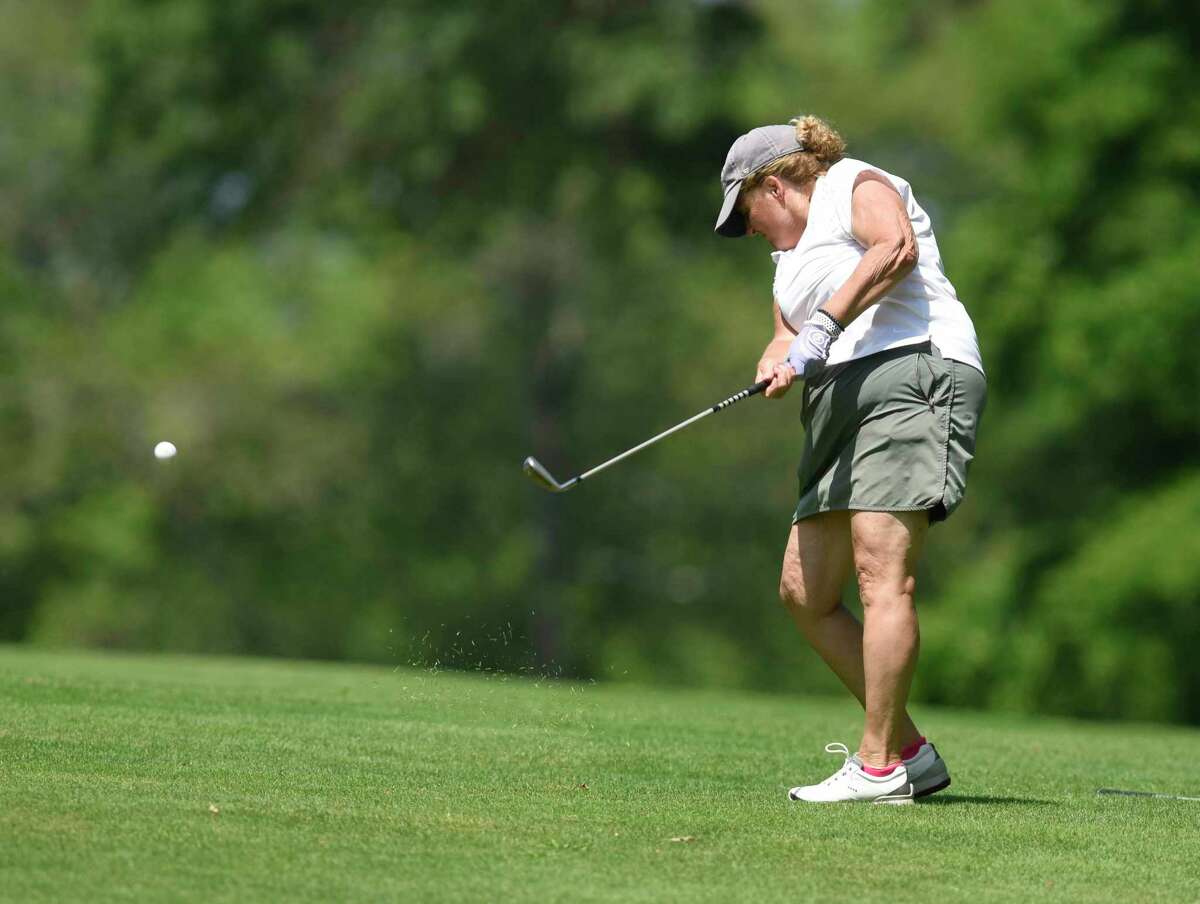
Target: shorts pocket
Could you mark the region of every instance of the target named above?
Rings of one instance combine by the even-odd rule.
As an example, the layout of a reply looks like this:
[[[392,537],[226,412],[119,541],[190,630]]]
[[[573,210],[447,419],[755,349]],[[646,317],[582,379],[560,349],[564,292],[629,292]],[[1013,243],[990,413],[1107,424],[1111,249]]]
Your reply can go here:
[[[914,384],[918,393],[932,412],[936,413],[938,407],[947,403],[952,381],[952,377],[949,362],[936,352],[931,353],[923,350],[914,355]]]

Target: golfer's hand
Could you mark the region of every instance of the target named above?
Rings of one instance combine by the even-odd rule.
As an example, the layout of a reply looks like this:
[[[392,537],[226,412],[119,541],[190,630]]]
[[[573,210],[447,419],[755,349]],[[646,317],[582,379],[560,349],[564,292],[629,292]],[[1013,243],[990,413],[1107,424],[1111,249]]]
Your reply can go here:
[[[782,398],[788,391],[795,377],[795,371],[784,361],[776,361],[767,357],[759,362],[756,377],[756,383],[772,377],[772,382],[764,392],[766,398],[775,399]]]
[[[824,370],[833,343],[841,336],[843,329],[837,320],[822,309],[818,309],[809,319],[804,322],[798,334],[792,339],[785,362],[804,380],[810,380]]]

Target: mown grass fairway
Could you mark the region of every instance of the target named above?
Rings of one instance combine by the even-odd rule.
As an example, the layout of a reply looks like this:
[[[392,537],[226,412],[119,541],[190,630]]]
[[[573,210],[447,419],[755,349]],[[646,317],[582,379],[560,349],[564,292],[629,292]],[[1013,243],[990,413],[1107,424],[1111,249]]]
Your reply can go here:
[[[923,710],[920,721],[946,755],[956,781],[950,791],[917,806],[805,808],[783,799],[787,785],[821,777],[839,763],[821,751],[826,740],[856,741],[858,711],[839,701],[586,685],[306,663],[42,653],[3,647],[0,663],[0,897],[14,901],[196,900],[615,901],[1200,900],[1200,803],[1095,797],[1098,785],[1198,793],[1200,732],[1148,726],[1122,727]]]

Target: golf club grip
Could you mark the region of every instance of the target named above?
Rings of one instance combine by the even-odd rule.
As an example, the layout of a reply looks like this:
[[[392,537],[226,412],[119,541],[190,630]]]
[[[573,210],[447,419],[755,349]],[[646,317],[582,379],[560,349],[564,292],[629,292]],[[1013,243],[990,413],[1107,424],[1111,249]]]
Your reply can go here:
[[[736,394],[713,406],[712,411],[715,413],[735,403],[764,391],[773,381],[773,377],[761,381],[747,388]]]

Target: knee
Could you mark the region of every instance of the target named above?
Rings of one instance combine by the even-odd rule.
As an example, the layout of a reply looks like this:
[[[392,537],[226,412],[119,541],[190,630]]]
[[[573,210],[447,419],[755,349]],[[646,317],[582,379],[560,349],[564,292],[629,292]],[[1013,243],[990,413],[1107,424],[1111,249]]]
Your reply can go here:
[[[871,608],[913,607],[916,583],[915,577],[909,574],[900,573],[893,567],[887,567],[881,562],[870,556],[861,556],[856,562],[855,568],[860,597],[864,610]]]
[[[814,620],[823,617],[835,608],[839,601],[835,593],[826,599],[812,593],[803,581],[785,572],[781,578],[779,586],[779,597],[785,609],[796,619],[801,621]]]
[[[789,575],[785,572],[781,577],[779,585],[779,598],[784,607],[789,610],[803,606],[804,602],[803,586],[789,578]]]

